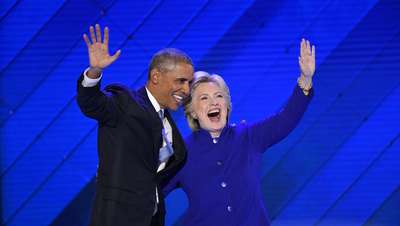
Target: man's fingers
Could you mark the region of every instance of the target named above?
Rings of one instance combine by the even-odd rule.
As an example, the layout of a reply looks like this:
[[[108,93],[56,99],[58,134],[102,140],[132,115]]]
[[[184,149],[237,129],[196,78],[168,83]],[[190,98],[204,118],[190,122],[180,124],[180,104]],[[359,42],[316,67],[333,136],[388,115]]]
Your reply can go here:
[[[96,29],[96,34],[97,42],[101,42],[100,43],[102,42],[101,36],[101,32],[100,25],[98,24],[95,25]]]
[[[90,29],[90,35],[92,43],[96,43],[95,32],[94,31],[94,27],[92,26],[91,25],[89,31]]]
[[[113,62],[120,56],[121,52],[121,50],[119,50],[112,56],[111,57],[112,62]]]
[[[91,43],[90,42],[88,36],[85,34],[83,34],[83,38],[88,48],[90,48]]]
[[[104,30],[104,44],[106,47],[107,49],[108,47],[109,35],[109,31],[108,27],[105,27]]]
[[[312,48],[311,55],[313,58],[314,60],[315,58],[315,47],[313,44]]]

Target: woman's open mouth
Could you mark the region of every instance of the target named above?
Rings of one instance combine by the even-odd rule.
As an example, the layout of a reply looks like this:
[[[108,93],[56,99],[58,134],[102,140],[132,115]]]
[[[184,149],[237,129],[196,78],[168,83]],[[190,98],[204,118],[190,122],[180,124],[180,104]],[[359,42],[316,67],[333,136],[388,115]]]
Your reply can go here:
[[[218,122],[220,119],[220,114],[221,110],[219,109],[214,109],[210,110],[207,114],[207,115],[211,122]]]

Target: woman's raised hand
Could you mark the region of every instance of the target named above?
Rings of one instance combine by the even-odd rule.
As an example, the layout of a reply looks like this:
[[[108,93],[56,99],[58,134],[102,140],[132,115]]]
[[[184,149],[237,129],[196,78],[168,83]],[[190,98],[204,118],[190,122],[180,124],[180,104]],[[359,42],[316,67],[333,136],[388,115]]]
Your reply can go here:
[[[300,49],[299,64],[301,72],[301,75],[307,77],[305,78],[309,79],[314,75],[315,69],[315,47],[313,44],[312,47],[310,43],[308,40],[302,39],[301,43],[300,44]]]

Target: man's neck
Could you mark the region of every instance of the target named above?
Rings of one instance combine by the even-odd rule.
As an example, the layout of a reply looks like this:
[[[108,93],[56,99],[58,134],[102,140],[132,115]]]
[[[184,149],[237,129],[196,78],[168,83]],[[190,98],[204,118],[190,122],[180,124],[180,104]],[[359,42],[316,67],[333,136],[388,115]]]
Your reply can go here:
[[[161,106],[154,95],[154,91],[153,93],[152,90],[150,86],[146,85],[146,87],[145,85],[146,91],[150,101],[154,108],[157,112],[163,108]]]

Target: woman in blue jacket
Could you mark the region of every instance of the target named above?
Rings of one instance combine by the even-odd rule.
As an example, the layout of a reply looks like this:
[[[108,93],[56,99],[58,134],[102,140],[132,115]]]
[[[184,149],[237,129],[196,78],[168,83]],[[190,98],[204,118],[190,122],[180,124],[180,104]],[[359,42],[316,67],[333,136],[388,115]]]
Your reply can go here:
[[[222,78],[217,75],[209,75],[204,72],[197,72],[192,85],[190,100],[185,104],[185,116],[193,132],[186,140],[188,152],[187,162],[181,170],[169,183],[165,188],[163,192],[168,193],[175,188],[181,187],[188,197],[189,205],[183,219],[183,225],[188,226],[263,226],[270,225],[266,210],[264,206],[261,188],[261,162],[263,152],[284,138],[295,128],[305,111],[312,96],[312,79],[315,69],[315,47],[310,45],[309,41],[301,40],[299,63],[301,73],[298,79],[298,83],[284,108],[276,114],[252,125],[242,124],[233,127],[227,123],[231,109],[231,104],[229,90]]]

